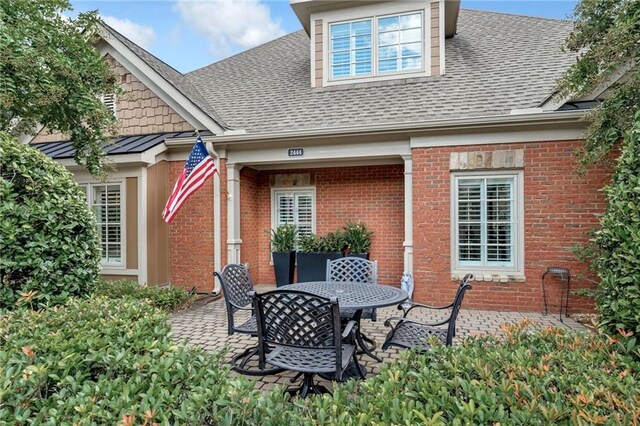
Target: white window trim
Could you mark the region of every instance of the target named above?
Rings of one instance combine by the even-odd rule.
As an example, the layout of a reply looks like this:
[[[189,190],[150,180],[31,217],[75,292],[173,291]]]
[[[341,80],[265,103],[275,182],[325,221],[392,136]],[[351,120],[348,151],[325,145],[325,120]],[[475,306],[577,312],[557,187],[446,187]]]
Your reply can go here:
[[[424,3],[423,7],[417,6],[416,1],[399,1],[363,6],[357,6],[353,8],[311,14],[311,22],[321,19],[323,23],[322,76],[323,86],[329,86],[377,81],[382,81],[406,78],[423,77],[431,76],[431,58],[432,54],[431,39],[431,4],[436,2],[429,1]],[[356,21],[366,19],[373,19],[372,37],[375,31],[376,37],[372,42],[376,41],[377,50],[377,26],[374,17],[381,17],[407,14],[421,11],[423,19],[423,35],[422,39],[423,49],[423,68],[420,72],[415,70],[386,73],[382,75],[345,77],[335,79],[331,79],[330,50],[330,25],[334,23]],[[311,42],[312,64],[317,60],[314,46]],[[315,26],[311,25],[311,38],[315,41]],[[315,68],[312,66],[312,85],[315,85]],[[378,55],[372,51],[372,61]],[[372,62],[372,67],[377,67],[377,63]]]
[[[102,258],[100,263],[103,268],[102,272],[103,274],[114,271],[125,274],[126,271],[133,272],[133,270],[126,269],[127,248],[126,229],[126,186],[124,180],[115,180],[106,182],[102,182],[79,180],[78,185],[87,187],[87,203],[93,214],[95,215],[92,202],[93,200],[93,193],[91,190],[92,186],[99,185],[119,185],[121,197],[121,235],[122,245],[121,256],[122,260],[120,263],[108,262],[103,262]]]
[[[281,193],[294,192],[310,192],[312,199],[312,233],[316,234],[316,188],[312,186],[299,187],[281,187],[271,188],[271,229],[275,229],[276,225],[276,213],[277,209],[276,202],[276,194],[280,192]]]
[[[506,274],[514,276],[524,276],[524,178],[522,170],[509,170],[489,171],[460,172],[451,173],[450,210],[450,226],[451,268],[452,274],[462,274],[469,273],[480,274],[484,273],[489,274]],[[499,178],[501,177],[514,179],[514,214],[515,222],[514,224],[516,240],[514,246],[514,265],[506,267],[494,266],[461,266],[458,262],[458,244],[457,201],[458,196],[457,183],[460,177],[467,178]]]
[[[426,55],[428,50],[426,44],[425,31],[428,24],[425,18],[426,14],[424,9],[373,15],[355,19],[331,21],[327,23],[327,46],[324,53],[327,59],[326,68],[328,72],[327,77],[327,83],[335,82],[363,80],[378,80],[391,77],[395,78],[424,75],[426,71]],[[379,48],[378,37],[378,20],[383,18],[408,15],[418,13],[421,15],[421,69],[380,73],[378,69],[378,52]],[[371,73],[367,75],[361,75],[332,77],[331,51],[331,25],[358,22],[370,19],[371,23]]]

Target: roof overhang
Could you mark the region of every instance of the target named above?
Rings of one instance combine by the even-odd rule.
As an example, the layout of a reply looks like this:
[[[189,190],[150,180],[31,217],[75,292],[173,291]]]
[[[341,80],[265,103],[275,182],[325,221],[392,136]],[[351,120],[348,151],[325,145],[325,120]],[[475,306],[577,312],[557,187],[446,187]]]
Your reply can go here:
[[[310,35],[310,20],[311,14],[332,10],[342,9],[371,4],[382,3],[386,0],[368,0],[354,1],[338,0],[334,1],[320,0],[290,0],[290,5],[308,35]],[[460,0],[439,0],[445,7],[445,38],[453,37],[456,33],[457,21],[460,8]],[[424,3],[429,0],[419,0]]]

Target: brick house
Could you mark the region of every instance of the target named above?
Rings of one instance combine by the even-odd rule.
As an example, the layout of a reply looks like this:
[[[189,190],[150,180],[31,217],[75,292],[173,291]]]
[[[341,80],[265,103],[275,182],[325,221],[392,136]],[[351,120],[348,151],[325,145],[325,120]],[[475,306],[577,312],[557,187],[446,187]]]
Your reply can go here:
[[[228,263],[247,262],[256,283],[274,283],[267,230],[291,220],[306,232],[325,234],[350,221],[364,221],[375,233],[370,257],[379,260],[379,282],[397,284],[403,271],[415,274],[417,301],[438,303],[449,301],[462,274],[473,271],[477,280],[464,305],[471,307],[506,310],[541,310],[541,274],[550,265],[569,267],[575,277],[586,269],[568,249],[586,239],[605,203],[599,190],[609,178],[606,169],[593,169],[580,176],[574,172],[574,158],[585,124],[581,119],[599,93],[588,99],[557,100],[553,97],[555,82],[576,58],[559,50],[572,27],[571,22],[459,9],[459,1],[322,2],[315,0],[290,0],[304,29],[195,71],[183,75],[107,26],[98,48],[117,71],[125,96],[104,96],[121,122],[121,137],[106,149],[117,169],[106,183],[97,182],[72,162],[73,151],[63,135],[41,132],[31,143],[72,170],[87,192],[88,203],[99,206],[105,276],[113,279],[128,278],[155,285],[171,283],[206,290],[214,288],[213,271]],[[191,148],[195,128],[201,131],[221,172],[188,200],[170,227],[161,220],[161,210]],[[572,295],[569,308],[573,311],[590,309],[590,302]],[[585,280],[575,279],[574,288],[591,285]]]

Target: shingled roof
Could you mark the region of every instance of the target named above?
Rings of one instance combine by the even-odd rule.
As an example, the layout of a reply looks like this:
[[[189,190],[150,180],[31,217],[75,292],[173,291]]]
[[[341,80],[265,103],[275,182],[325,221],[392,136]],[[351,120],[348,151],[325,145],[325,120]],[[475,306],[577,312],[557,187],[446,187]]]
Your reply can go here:
[[[389,123],[398,123],[502,115],[508,115],[512,110],[536,107],[553,93],[555,82],[575,60],[575,54],[561,52],[561,45],[572,29],[572,22],[461,9],[458,24],[458,33],[454,38],[446,40],[446,74],[442,76],[402,79],[380,82],[352,84],[312,89],[310,82],[309,38],[304,31],[299,31],[185,75],[205,100],[230,128],[243,129],[250,133],[264,133],[295,130],[307,130]]]

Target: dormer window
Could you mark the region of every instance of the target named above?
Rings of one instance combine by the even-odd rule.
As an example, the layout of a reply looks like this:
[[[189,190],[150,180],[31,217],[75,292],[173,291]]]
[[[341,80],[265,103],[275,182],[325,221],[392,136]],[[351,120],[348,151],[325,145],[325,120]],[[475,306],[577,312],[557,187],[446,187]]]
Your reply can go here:
[[[424,55],[423,12],[412,12],[397,15],[377,16],[371,18],[344,22],[331,23],[329,36],[330,44],[330,79],[335,80],[356,77],[373,77],[404,72],[418,72],[424,70]]]

